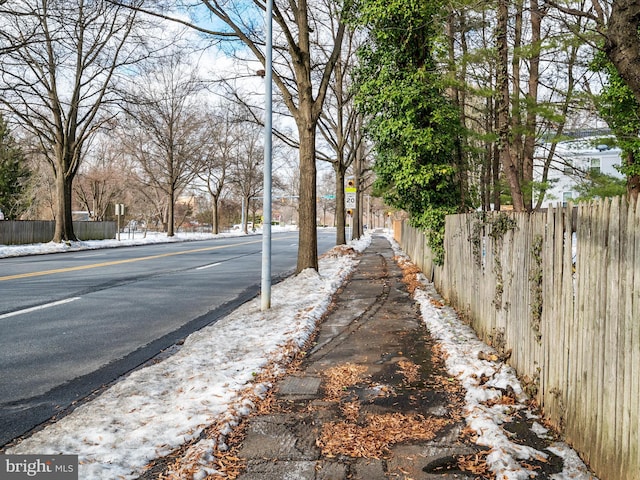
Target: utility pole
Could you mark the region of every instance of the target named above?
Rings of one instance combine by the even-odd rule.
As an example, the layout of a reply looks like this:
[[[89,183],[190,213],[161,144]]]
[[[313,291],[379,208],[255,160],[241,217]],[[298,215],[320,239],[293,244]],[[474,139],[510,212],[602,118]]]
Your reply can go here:
[[[271,230],[272,202],[272,86],[272,16],[273,0],[267,0],[265,14],[266,32],[265,73],[265,116],[264,149],[264,191],[263,214],[262,261],[261,296],[261,310],[269,310],[271,305]]]

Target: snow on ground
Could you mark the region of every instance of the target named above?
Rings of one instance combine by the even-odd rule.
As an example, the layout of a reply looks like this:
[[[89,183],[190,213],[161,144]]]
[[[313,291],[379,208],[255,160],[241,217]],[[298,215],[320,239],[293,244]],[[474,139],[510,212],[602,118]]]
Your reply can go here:
[[[290,353],[303,345],[328,307],[331,297],[358,262],[357,256],[334,253],[320,259],[319,272],[308,270],[272,287],[272,309],[261,312],[259,298],[249,302],[216,323],[190,335],[176,352],[162,361],[135,371],[68,415],[6,451],[11,454],[79,454],[79,478],[106,479],[133,479],[139,476],[147,463],[196,438],[209,425],[218,424],[228,431],[250,412],[252,404],[245,394],[248,389],[258,396],[270,387],[269,383],[257,384],[254,380],[262,370],[284,363]],[[504,388],[508,385],[524,400],[522,389],[512,369],[501,363],[478,360],[478,352],[492,352],[491,348],[479,341],[472,330],[458,320],[453,310],[447,307],[437,309],[432,302],[433,286],[420,276],[424,289],[415,292],[426,326],[446,350],[448,372],[459,378],[466,390],[466,422],[479,436],[478,442],[494,450],[487,460],[493,472],[501,479],[529,479],[532,472],[521,467],[516,460],[546,454],[511,442],[500,427],[507,416],[498,405],[489,408],[481,403],[496,394],[492,386]],[[43,244],[36,246],[0,247],[0,257],[167,241],[166,237],[149,237],[144,239],[113,241],[74,242],[69,245]],[[565,469],[553,479],[594,479],[575,452],[563,443],[557,443],[549,450],[565,459]],[[194,478],[200,478],[213,471],[206,465],[216,440],[205,439],[196,442],[189,453],[200,460],[201,466]],[[365,250],[370,241],[370,236],[349,244],[357,251]],[[171,241],[208,238],[212,235],[176,235]],[[493,379],[482,386],[476,381],[483,373]],[[398,256],[404,255],[393,240],[389,238]],[[544,427],[537,425],[540,436],[546,433]]]
[[[24,245],[0,245],[0,258],[30,255],[56,253],[85,250],[131,246],[148,244],[192,241],[246,235],[240,230],[235,230],[214,235],[209,233],[176,233],[174,237],[167,237],[166,233],[137,231],[129,233],[121,233],[121,239],[83,241],[63,243],[53,242]],[[292,230],[292,227],[280,227],[272,226],[273,233]],[[254,233],[262,234],[262,230],[258,230]],[[254,234],[250,231],[249,235]]]

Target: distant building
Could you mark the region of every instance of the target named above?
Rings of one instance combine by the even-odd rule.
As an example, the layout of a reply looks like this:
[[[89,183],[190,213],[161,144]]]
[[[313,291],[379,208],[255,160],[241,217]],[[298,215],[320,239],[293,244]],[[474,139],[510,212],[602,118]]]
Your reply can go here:
[[[92,219],[91,216],[91,212],[87,211],[72,211],[72,220],[75,221],[89,221]]]
[[[547,179],[550,185],[541,204],[543,208],[561,203],[565,205],[569,201],[577,197],[576,188],[586,177],[588,173],[594,171],[620,178],[624,177],[615,167],[621,165],[621,150],[616,147],[610,147],[606,144],[597,140],[603,137],[586,137],[573,140],[564,141],[557,144],[553,159],[549,167]],[[545,144],[540,147],[534,163],[534,180],[538,182],[542,181],[544,161],[550,150],[551,144]]]

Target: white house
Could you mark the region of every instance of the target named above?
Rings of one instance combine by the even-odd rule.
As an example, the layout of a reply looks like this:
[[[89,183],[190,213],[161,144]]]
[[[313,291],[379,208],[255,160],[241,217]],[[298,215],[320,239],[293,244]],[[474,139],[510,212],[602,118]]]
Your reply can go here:
[[[590,171],[594,171],[620,178],[624,177],[615,167],[621,165],[621,150],[616,147],[612,148],[605,144],[597,141],[603,137],[586,137],[573,140],[558,142],[553,159],[549,167],[547,179],[550,184],[542,203],[543,208],[560,203],[564,204],[577,196],[575,188],[586,176]],[[534,164],[534,180],[538,182],[542,181],[544,162],[552,145],[544,143],[538,150]]]

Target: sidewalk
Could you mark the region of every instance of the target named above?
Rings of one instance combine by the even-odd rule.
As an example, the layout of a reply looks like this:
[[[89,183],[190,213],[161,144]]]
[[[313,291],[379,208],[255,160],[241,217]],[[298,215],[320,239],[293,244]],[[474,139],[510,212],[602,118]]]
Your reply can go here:
[[[267,410],[249,418],[244,439],[230,449],[244,467],[238,478],[242,480],[265,479],[352,479],[371,480],[391,478],[411,479],[486,478],[511,478],[595,478],[586,473],[576,473],[566,460],[546,449],[555,441],[522,402],[523,394],[510,387],[490,386],[493,395],[486,395],[486,409],[497,409],[505,414],[501,435],[508,437],[514,448],[488,445],[483,433],[468,427],[469,393],[445,369],[443,350],[430,335],[421,317],[418,306],[409,293],[389,242],[384,237],[374,236],[354,274],[337,297],[333,307],[321,325],[314,345],[298,368],[281,379],[275,388],[273,402]],[[443,307],[435,291],[429,293],[432,306],[454,316],[452,309]],[[491,378],[477,380],[490,385]],[[505,370],[500,365],[495,372]]]

